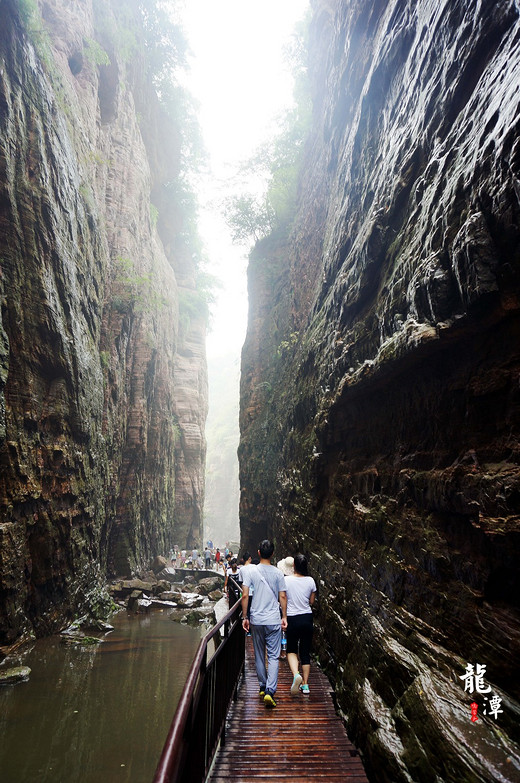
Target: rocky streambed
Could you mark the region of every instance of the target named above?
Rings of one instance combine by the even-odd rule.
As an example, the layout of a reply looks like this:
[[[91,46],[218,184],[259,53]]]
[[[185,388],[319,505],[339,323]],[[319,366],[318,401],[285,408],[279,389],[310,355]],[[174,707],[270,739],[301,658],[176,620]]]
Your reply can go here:
[[[152,571],[139,578],[115,581],[108,589],[115,603],[131,611],[140,612],[147,612],[154,608],[169,609],[169,617],[173,620],[197,626],[202,623],[212,625],[215,620],[215,605],[224,598],[223,586],[224,580],[222,575],[205,571],[191,571],[184,569],[177,570],[169,566],[156,575]]]
[[[223,590],[224,576],[210,571],[183,569],[176,569],[167,565],[165,558],[158,558],[154,563],[156,570],[152,569],[129,579],[117,579],[107,586],[107,591],[111,598],[114,611],[126,609],[130,613],[141,614],[167,610],[168,619],[205,631],[214,625],[227,610],[228,602]],[[61,643],[70,646],[88,647],[103,644],[114,627],[111,623],[99,618],[84,616],[77,619],[59,634]],[[0,665],[0,684],[13,684],[27,681],[31,673],[30,667],[23,665],[24,651],[30,647],[31,643],[18,645],[5,652],[5,658]]]

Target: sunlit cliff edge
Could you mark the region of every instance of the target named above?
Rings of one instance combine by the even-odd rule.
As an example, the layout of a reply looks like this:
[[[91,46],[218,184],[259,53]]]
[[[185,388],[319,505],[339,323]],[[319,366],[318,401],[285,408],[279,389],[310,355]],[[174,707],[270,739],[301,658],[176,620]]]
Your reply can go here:
[[[194,266],[191,249],[184,244],[181,211],[174,198],[180,171],[180,129],[161,107],[146,67],[141,27],[132,25],[137,6],[126,2],[3,1],[1,5],[0,44],[0,260],[1,266],[0,405],[0,644],[8,644],[22,635],[48,633],[101,599],[98,586],[111,574],[130,574],[176,543],[187,545],[200,539],[203,497],[204,427],[207,406],[204,315],[197,315]]]
[[[520,581],[519,470],[520,355],[519,282],[520,198],[520,9],[516,2],[314,0],[310,58],[314,113],[300,181],[299,207],[293,222],[255,245],[249,264],[250,315],[242,358],[240,472],[242,545],[252,550],[263,536],[274,537],[279,556],[304,550],[319,587],[316,650],[332,681],[352,738],[363,750],[367,770],[372,781],[520,781],[519,740]],[[486,665],[487,694],[465,692],[462,677],[468,663]],[[503,701],[497,718],[481,714],[492,692]],[[480,719],[472,723],[470,702],[479,702]]]

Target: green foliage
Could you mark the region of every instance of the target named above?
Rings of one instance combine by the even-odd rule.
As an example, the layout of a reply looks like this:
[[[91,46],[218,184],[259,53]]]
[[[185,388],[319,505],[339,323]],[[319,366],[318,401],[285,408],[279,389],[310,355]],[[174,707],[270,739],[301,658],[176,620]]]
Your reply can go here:
[[[150,77],[159,95],[163,85],[173,79],[175,71],[186,64],[187,42],[181,26],[174,18],[179,2],[175,0],[112,0],[114,15],[110,14],[110,6],[106,0],[94,0],[97,27],[104,37],[109,40],[123,62],[129,64],[138,58],[142,58],[145,73]]]
[[[272,391],[272,386],[270,382],[264,381],[265,382],[261,382],[255,386],[255,390],[264,390],[269,393],[273,392]]]
[[[177,419],[175,416],[173,421],[171,425],[172,429],[173,440],[174,444],[178,443],[180,441],[182,432]]]
[[[196,277],[196,287],[193,289],[181,288],[179,291],[179,323],[181,336],[185,336],[189,330],[193,320],[197,320],[203,318],[207,321],[209,318],[209,305],[215,301],[215,291],[220,285],[216,277],[204,271],[198,271]]]
[[[293,38],[293,46],[290,52],[291,67],[294,79],[294,104],[281,121],[282,130],[277,136],[260,146],[255,154],[244,165],[241,172],[253,172],[267,178],[266,196],[261,197],[243,194],[228,199],[224,205],[224,216],[231,229],[233,241],[242,243],[252,240],[256,242],[281,226],[289,225],[295,214],[297,198],[297,187],[304,143],[310,124],[312,107],[305,60],[307,47],[306,39],[308,24],[301,23]]]
[[[231,230],[233,243],[246,244],[251,238],[256,242],[271,233],[275,226],[275,214],[272,207],[266,198],[262,199],[248,194],[243,194],[236,196],[230,197],[224,201],[224,215],[227,223]]]
[[[87,163],[92,163],[99,166],[105,166],[109,167],[112,165],[112,161],[103,157],[97,150],[90,150],[87,154],[85,159]]]
[[[52,72],[53,64],[50,46],[50,40],[48,32],[43,23],[40,13],[38,3],[34,0],[16,0],[20,19],[25,29],[35,48],[37,53],[47,72]]]
[[[138,41],[135,32],[131,29],[127,28],[123,28],[117,30],[117,50],[123,62],[126,64],[130,63],[138,53],[139,49]]]
[[[286,357],[297,343],[299,338],[299,332],[292,332],[289,336],[288,340],[281,341],[277,349],[277,357],[282,358]]]
[[[84,53],[87,60],[92,64],[97,66],[100,65],[110,65],[110,59],[108,55],[98,42],[91,38],[85,39]]]
[[[20,18],[26,28],[29,29],[34,24],[38,22],[40,18],[38,6],[36,0],[17,0],[18,10]]]
[[[182,176],[176,180],[167,182],[163,189],[163,202],[161,206],[161,214],[174,214],[180,225],[173,238],[173,243],[176,257],[190,257],[197,268],[201,268],[205,259],[204,247],[198,229],[198,206],[197,197],[186,177]]]
[[[161,105],[166,113],[174,122],[180,133],[181,139],[181,171],[186,172],[194,172],[199,170],[204,163],[206,156],[206,152],[200,127],[197,116],[198,105],[193,96],[181,85],[175,82],[173,78],[168,79],[164,78],[157,86],[157,92]]]
[[[141,275],[136,273],[134,262],[128,258],[117,255],[114,266],[114,280],[117,287],[112,298],[111,303],[114,310],[123,314],[133,309],[136,312],[153,312],[161,309],[166,306],[166,300],[159,291],[154,288],[152,274]]]
[[[184,0],[92,0],[95,11],[95,28],[98,39],[112,56],[128,67],[119,69],[122,77],[128,79],[130,88],[136,83],[135,95],[140,125],[146,138],[146,127],[155,103],[142,100],[147,89],[154,88],[163,111],[171,124],[169,129],[162,118],[158,127],[166,140],[168,131],[174,139],[172,165],[166,165],[160,192],[155,192],[153,197],[155,204],[150,207],[151,226],[156,226],[172,257],[188,259],[200,266],[203,260],[203,250],[197,227],[197,202],[190,182],[203,163],[205,153],[194,99],[180,83],[179,72],[186,67],[188,45],[179,20]],[[180,137],[180,175],[175,174],[178,170],[175,155]],[[147,84],[143,92],[143,75]]]
[[[95,28],[96,32],[103,42],[110,47],[125,64],[129,63],[138,55],[139,46],[135,30],[138,19],[135,10],[132,10],[130,5],[123,6],[117,0],[113,3],[115,14],[111,14],[111,4],[106,0],[93,0],[93,7],[95,14]]]
[[[83,183],[79,186],[78,191],[83,199],[89,211],[92,213],[95,211],[95,202],[93,192],[90,186],[85,183]]]
[[[146,54],[147,68],[153,79],[155,85],[158,90],[163,82],[171,80],[173,73],[180,67],[185,65],[188,45],[182,28],[173,18],[177,3],[160,0],[144,0],[138,3],[143,25]]]
[[[110,355],[108,351],[101,351],[100,354],[100,360],[101,366],[103,370],[107,370],[109,366]]]

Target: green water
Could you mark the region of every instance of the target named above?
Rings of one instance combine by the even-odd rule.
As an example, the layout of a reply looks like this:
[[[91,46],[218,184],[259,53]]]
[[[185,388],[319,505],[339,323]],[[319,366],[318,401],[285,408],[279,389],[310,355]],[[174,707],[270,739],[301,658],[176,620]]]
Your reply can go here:
[[[120,613],[110,620],[116,629],[105,637],[104,644],[81,649],[65,646],[57,636],[37,641],[29,652],[11,665],[22,663],[32,669],[29,682],[0,686],[0,782],[5,783],[145,783],[151,782],[182,689],[201,636],[198,630],[170,621],[166,612],[155,611],[147,615]]]

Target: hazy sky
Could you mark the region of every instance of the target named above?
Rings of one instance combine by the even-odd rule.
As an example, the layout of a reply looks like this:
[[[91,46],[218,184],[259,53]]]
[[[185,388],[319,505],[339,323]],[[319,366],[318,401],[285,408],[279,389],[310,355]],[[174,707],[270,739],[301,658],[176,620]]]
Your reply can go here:
[[[200,104],[199,117],[205,144],[209,155],[209,171],[200,184],[199,200],[201,204],[200,229],[209,259],[209,271],[221,278],[224,287],[213,310],[212,330],[208,337],[208,356],[216,356],[234,350],[238,353],[244,339],[247,313],[246,261],[249,248],[238,248],[232,245],[227,227],[219,209],[223,199],[232,194],[233,176],[239,164],[251,154],[261,142],[276,131],[276,117],[292,101],[292,80],[284,59],[283,50],[293,31],[296,22],[304,16],[309,0],[186,0],[183,15],[183,24],[193,53],[188,81],[188,87]]]

